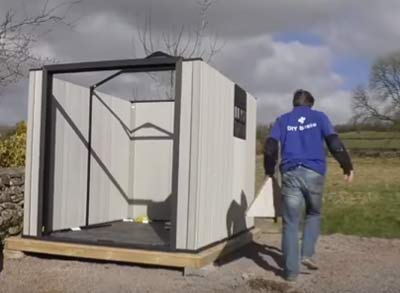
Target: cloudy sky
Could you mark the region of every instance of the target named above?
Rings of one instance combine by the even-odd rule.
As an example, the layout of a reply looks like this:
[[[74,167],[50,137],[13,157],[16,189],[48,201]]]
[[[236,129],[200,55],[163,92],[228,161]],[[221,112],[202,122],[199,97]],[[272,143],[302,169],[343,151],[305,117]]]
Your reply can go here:
[[[279,0],[215,0],[207,13],[208,27],[207,33],[217,37],[223,48],[212,60],[214,66],[259,98],[258,120],[262,123],[273,121],[280,113],[290,110],[291,96],[295,88],[309,89],[317,99],[316,108],[327,112],[335,123],[344,123],[351,117],[351,91],[357,85],[367,82],[370,65],[377,57],[400,48],[400,0]],[[196,0],[84,0],[69,11],[68,20],[75,23],[73,27],[61,26],[54,28],[51,33],[44,35],[36,45],[35,53],[65,62],[142,57],[143,53],[137,41],[137,30],[144,25],[145,16],[151,14],[153,33],[156,37],[166,31],[172,33],[182,25],[189,29],[199,23],[199,10]],[[14,123],[26,117],[27,81],[23,80],[19,84],[6,88],[0,101],[0,123]],[[18,14],[26,13],[33,14],[43,5],[43,0],[0,0],[0,18],[10,8]]]

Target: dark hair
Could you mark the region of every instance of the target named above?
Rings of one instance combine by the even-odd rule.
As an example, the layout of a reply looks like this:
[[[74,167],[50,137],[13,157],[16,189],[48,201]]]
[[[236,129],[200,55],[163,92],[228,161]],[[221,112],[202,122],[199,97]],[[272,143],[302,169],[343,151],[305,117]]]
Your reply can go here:
[[[307,106],[312,107],[314,104],[315,99],[314,98],[309,91],[308,91],[300,89],[295,91],[293,98],[293,105],[294,107],[301,106]]]

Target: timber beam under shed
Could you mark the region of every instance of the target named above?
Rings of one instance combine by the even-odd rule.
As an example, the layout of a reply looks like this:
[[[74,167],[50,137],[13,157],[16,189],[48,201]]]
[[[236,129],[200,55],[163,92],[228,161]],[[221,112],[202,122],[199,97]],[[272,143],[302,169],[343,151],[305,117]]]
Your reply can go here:
[[[201,251],[196,253],[180,252],[170,252],[135,249],[119,248],[104,246],[80,244],[41,240],[29,238],[13,237],[6,239],[5,248],[11,251],[18,251],[69,257],[74,258],[91,259],[108,261],[152,265],[168,267],[199,269],[214,262],[218,259],[229,254],[238,249],[248,244],[253,240],[256,233],[258,233],[258,229],[253,229],[249,231],[223,242],[219,243]]]

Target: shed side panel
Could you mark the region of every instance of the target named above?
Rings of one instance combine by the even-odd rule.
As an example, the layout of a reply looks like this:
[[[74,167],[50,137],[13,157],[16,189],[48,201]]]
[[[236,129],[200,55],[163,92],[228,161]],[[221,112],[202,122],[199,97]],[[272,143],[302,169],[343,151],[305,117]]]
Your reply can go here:
[[[198,159],[200,147],[200,112],[200,94],[201,62],[198,61],[193,62],[192,78],[191,85],[192,83],[191,96],[191,123],[185,127],[191,128],[188,132],[190,136],[189,155],[190,155],[189,164],[189,180],[188,193],[187,216],[187,249],[195,249],[196,246],[197,236],[196,230],[198,217],[198,212],[197,208],[198,202],[198,190],[199,174],[198,169],[200,163]],[[183,196],[179,193],[179,197]]]
[[[39,162],[40,140],[40,129],[41,113],[40,108],[42,96],[42,71],[31,71],[29,75],[29,90],[28,107],[27,130],[26,155],[25,172],[24,210],[24,220],[23,235],[37,236],[37,218],[38,204]]]
[[[170,213],[171,209],[170,205],[172,182],[172,157],[174,113],[174,102],[147,102],[145,103],[132,103],[131,110],[133,123],[131,131],[130,153],[134,156],[131,162],[131,193],[130,211],[132,208],[134,217],[145,215],[149,216],[153,220],[170,220]]]
[[[249,204],[253,201],[255,194],[255,176],[256,132],[256,100],[247,93],[246,138],[246,140],[240,139],[235,137],[233,145],[234,147],[233,185],[233,194],[234,198],[233,207],[236,207],[231,211],[230,216],[229,235],[233,235],[243,231],[246,227],[250,227],[254,226],[254,218],[247,218],[244,214]]]
[[[99,223],[122,219],[128,217],[128,203],[130,199],[129,190],[129,178],[130,152],[129,148],[130,138],[130,131],[131,107],[130,102],[110,95],[96,91],[93,100],[91,170],[89,206],[89,224]]]
[[[192,89],[193,67],[193,62],[181,62],[180,84],[178,85],[181,87],[180,94],[181,109],[180,114],[179,152],[178,179],[177,195],[176,232],[176,249],[187,249],[187,237],[189,213],[190,210],[188,205],[190,172],[191,159],[190,154],[191,143],[192,119],[191,113],[192,109]]]
[[[195,219],[189,229],[189,233],[195,237],[189,248],[198,249],[232,235],[228,235],[228,228],[232,223],[233,214],[242,214],[241,223],[233,223],[238,227],[243,226],[243,231],[246,227],[243,208],[237,200],[240,196],[241,190],[234,190],[234,150],[233,125],[234,99],[234,83],[212,67],[203,62],[198,62],[200,70],[198,80],[194,75],[193,86],[193,103],[192,114],[193,118],[192,131],[192,159],[191,178],[194,177],[195,186],[190,181],[190,199]]]
[[[86,205],[87,173],[87,155],[89,99],[89,89],[59,79],[53,78],[53,88],[51,100],[54,113],[53,116],[52,126],[54,130],[49,138],[51,156],[54,160],[52,165],[50,178],[47,178],[46,184],[50,185],[49,191],[53,199],[52,228],[55,230],[85,225]]]

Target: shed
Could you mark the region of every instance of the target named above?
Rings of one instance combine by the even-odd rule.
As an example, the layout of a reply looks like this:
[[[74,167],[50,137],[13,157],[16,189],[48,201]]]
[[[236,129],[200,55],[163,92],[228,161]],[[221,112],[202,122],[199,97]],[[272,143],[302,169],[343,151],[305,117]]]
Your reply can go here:
[[[228,78],[201,59],[185,59],[160,53],[156,53],[143,59],[106,61],[50,65],[30,71],[24,224],[21,241],[30,241],[26,246],[9,243],[9,248],[47,253],[62,254],[59,249],[50,249],[51,245],[72,245],[68,255],[82,256],[73,245],[86,245],[108,250],[120,248],[124,250],[195,254],[248,233],[254,226],[254,219],[244,217],[247,206],[255,197],[256,99]],[[150,223],[141,223],[136,220],[146,215]],[[36,241],[40,241],[40,248],[34,249]]]

